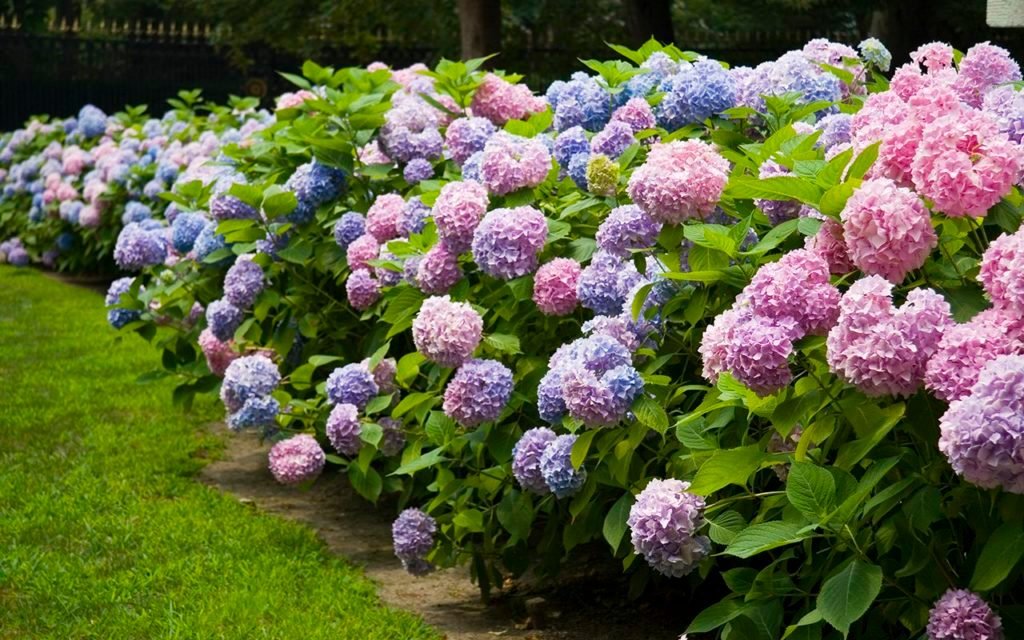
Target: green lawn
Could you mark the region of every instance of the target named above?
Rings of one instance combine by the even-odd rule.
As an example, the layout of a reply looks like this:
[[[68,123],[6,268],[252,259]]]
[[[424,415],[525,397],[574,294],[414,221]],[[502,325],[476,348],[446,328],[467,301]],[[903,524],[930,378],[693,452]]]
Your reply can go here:
[[[102,297],[97,293],[58,283],[30,270],[0,267],[0,638],[106,639],[221,638],[312,640],[438,638],[437,634],[414,615],[385,609],[361,572],[330,556],[308,528],[256,512],[195,481],[193,476],[219,444],[202,426],[221,415],[216,403],[203,401],[187,416],[171,406],[168,384],[136,384],[136,376],[159,365],[155,351],[133,335],[120,342],[105,322]]]

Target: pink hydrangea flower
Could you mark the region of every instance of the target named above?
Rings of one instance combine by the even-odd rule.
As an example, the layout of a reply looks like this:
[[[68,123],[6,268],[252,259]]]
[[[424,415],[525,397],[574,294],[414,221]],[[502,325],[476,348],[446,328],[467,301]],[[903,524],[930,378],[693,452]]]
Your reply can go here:
[[[843,226],[835,220],[829,219],[824,221],[818,232],[813,236],[808,237],[805,241],[805,248],[821,257],[828,264],[830,273],[840,275],[848,273],[855,268],[848,251],[843,234]]]
[[[357,310],[364,310],[376,303],[380,296],[380,284],[366,269],[359,269],[352,272],[346,281],[346,292],[349,303]]]
[[[922,384],[927,363],[937,349],[943,333],[952,323],[949,305],[940,295],[929,289],[913,289],[907,297],[907,302],[898,309],[894,307],[891,296],[893,285],[880,276],[867,276],[854,283],[841,299],[839,323],[827,334],[827,359],[832,372],[870,396],[892,395],[911,396]]]
[[[218,377],[223,377],[229,365],[241,355],[235,351],[233,341],[223,342],[216,338],[208,327],[202,331],[198,338],[198,342],[211,372]]]
[[[380,245],[377,239],[372,235],[367,233],[354,240],[348,247],[346,253],[347,262],[350,270],[354,271],[362,269],[368,271],[372,268],[368,261],[377,260],[380,249]]]
[[[489,202],[487,191],[481,184],[474,181],[457,181],[446,184],[441,190],[433,206],[432,214],[439,236],[454,253],[462,253],[470,248],[474,232],[487,210]]]
[[[853,264],[867,275],[880,275],[894,283],[902,282],[907,273],[922,266],[933,248],[937,245],[937,236],[932,226],[929,211],[915,193],[885,178],[865,180],[848,200],[841,214],[843,238]]]
[[[578,306],[577,286],[581,271],[581,266],[577,261],[567,258],[556,258],[541,266],[534,275],[533,299],[540,311],[547,315],[561,316],[571,314]]]
[[[481,317],[469,304],[462,302],[453,302],[449,296],[435,297],[425,300],[412,324],[413,339],[418,351],[430,360],[445,367],[458,367],[470,357],[482,339],[483,322]]]
[[[1003,234],[990,244],[982,258],[978,279],[996,308],[1014,312],[1019,315],[1024,314],[1024,227],[1013,234]]]
[[[840,292],[830,283],[828,265],[822,257],[805,249],[790,252],[777,262],[762,266],[741,295],[754,314],[772,320],[792,319],[804,334],[824,335],[835,323],[839,314]]]
[[[990,114],[962,109],[959,113],[940,118],[925,127],[912,164],[912,180],[919,193],[933,201],[936,209],[950,216],[983,216],[1021,179],[1022,155],[1021,148],[1008,140],[1005,133],[1000,132],[998,123]]]
[[[462,277],[463,273],[458,261],[458,254],[449,249],[448,245],[442,241],[433,246],[418,263],[416,274],[416,286],[423,292],[432,295],[440,295],[448,292]]]
[[[480,169],[481,180],[490,193],[504,195],[520,189],[534,187],[544,181],[552,167],[551,155],[546,145],[538,138],[526,138],[501,131],[490,138],[484,147]]]
[[[400,225],[403,218],[405,202],[401,195],[392,193],[379,196],[370,207],[366,215],[365,230],[380,243],[399,237],[401,233]]]
[[[278,442],[271,449],[268,460],[270,471],[278,482],[289,485],[296,484],[316,478],[321,472],[326,461],[325,454],[315,439],[309,434],[300,434]]]
[[[486,118],[500,127],[510,120],[524,119],[535,113],[543,111],[547,105],[544,99],[533,95],[530,89],[525,85],[513,84],[492,73],[488,73],[474,94],[471,104],[472,114]]]
[[[644,164],[634,172],[629,182],[627,190],[633,201],[652,217],[667,224],[677,224],[692,218],[704,218],[713,212],[728,180],[729,163],[711,144],[695,140],[688,140],[654,145]]]
[[[656,120],[653,112],[647,100],[643,98],[636,97],[629,100],[614,111],[611,117],[611,122],[623,122],[629,125],[634,134],[646,129],[650,129],[656,127]]]
[[[974,108],[980,108],[986,93],[994,87],[1012,82],[1022,80],[1021,71],[1018,64],[1004,48],[984,42],[972,46],[965,54],[959,65],[959,74],[954,85],[962,100]]]
[[[1000,356],[1024,352],[1024,344],[1015,336],[1008,318],[998,313],[980,313],[968,323],[951,325],[945,332],[935,353],[928,362],[925,374],[925,386],[938,398],[949,401],[957,400],[967,395],[987,363]]]

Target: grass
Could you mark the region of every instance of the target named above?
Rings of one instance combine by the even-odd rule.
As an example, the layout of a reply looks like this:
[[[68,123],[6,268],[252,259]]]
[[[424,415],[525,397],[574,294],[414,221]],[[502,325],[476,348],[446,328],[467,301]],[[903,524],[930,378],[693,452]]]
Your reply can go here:
[[[0,639],[162,639],[177,638],[388,639],[438,638],[437,634],[414,615],[387,609],[379,603],[371,583],[358,570],[329,555],[310,529],[258,512],[197,482],[193,477],[220,442],[203,427],[221,415],[213,402],[199,403],[189,416],[172,407],[167,383],[136,384],[135,376],[158,366],[156,352],[134,335],[119,341],[106,324],[100,294],[53,281],[33,271],[0,267]]]

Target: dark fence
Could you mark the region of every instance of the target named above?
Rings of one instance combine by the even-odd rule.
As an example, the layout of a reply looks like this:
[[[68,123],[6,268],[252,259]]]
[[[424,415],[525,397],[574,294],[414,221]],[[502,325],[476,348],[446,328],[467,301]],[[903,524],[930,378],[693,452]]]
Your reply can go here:
[[[205,96],[222,102],[229,94],[271,97],[290,87],[276,72],[297,70],[303,61],[257,46],[246,52],[251,61],[244,72],[233,66],[211,41],[212,29],[207,25],[142,22],[105,22],[96,24],[52,23],[42,31],[26,31],[17,19],[0,15],[0,131],[20,126],[31,114],[49,114],[62,117],[76,113],[82,104],[93,103],[111,113],[127,105],[149,104],[152,113],[162,113],[167,99],[181,89],[202,89]],[[855,31],[826,31],[800,30],[726,33],[688,30],[677,33],[677,46],[739,64],[753,65],[776,57],[818,36],[855,45],[862,36]],[[546,50],[508,48],[495,60],[499,67],[527,74],[527,83],[539,91],[552,81],[582,67],[577,58],[607,58],[614,54],[606,48],[593,51]],[[435,48],[397,45],[381,40],[373,57],[397,67],[417,62],[434,63],[441,55]],[[366,65],[365,55],[342,47],[330,47],[317,61],[334,66]],[[1024,30],[984,34],[1019,55],[1024,52]]]

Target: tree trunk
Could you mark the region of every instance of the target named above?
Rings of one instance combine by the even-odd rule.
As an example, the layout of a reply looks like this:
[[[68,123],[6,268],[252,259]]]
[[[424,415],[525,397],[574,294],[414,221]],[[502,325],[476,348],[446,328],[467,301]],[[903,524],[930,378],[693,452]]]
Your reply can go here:
[[[632,46],[639,46],[652,37],[665,44],[674,42],[674,33],[671,10],[672,0],[625,0],[626,19]]]
[[[500,52],[501,46],[501,0],[458,0],[457,5],[460,26],[461,46],[461,55],[463,59],[477,58]]]

